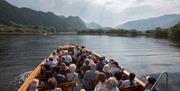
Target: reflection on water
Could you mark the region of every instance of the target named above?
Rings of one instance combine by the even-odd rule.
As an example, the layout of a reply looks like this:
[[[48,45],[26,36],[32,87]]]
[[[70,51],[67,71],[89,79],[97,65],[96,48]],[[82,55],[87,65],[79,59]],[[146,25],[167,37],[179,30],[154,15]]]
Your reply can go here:
[[[40,63],[42,59],[46,56],[55,48],[59,45],[64,45],[64,44],[73,42],[79,45],[84,45],[90,49],[98,53],[99,54],[107,56],[109,58],[113,58],[126,68],[131,72],[135,72],[139,76],[143,76],[149,74],[156,74],[165,71],[170,72],[168,73],[173,74],[170,79],[178,83],[180,81],[178,77],[174,78],[174,74],[180,74],[180,48],[175,47],[178,45],[166,40],[149,38],[143,37],[137,37],[133,38],[129,37],[107,36],[98,36],[80,35],[82,36],[76,35],[68,35],[64,36],[60,35],[56,36],[22,36],[24,35],[18,36],[4,36],[0,35],[0,65],[1,63],[0,70],[0,82],[1,80],[0,87],[3,91],[7,91],[11,89],[15,90],[15,87],[10,84],[17,76],[23,73],[33,69]],[[177,45],[173,46],[172,45]]]

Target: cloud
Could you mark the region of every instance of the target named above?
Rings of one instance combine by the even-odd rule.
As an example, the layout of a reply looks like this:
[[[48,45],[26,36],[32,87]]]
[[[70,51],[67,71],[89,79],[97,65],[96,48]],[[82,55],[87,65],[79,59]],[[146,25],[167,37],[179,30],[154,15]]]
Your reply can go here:
[[[130,20],[134,20],[144,18],[157,16],[165,14],[176,13],[180,13],[180,1],[178,0],[6,0],[10,3],[19,7],[28,7],[37,10],[46,11],[44,12],[50,11],[58,15],[62,15],[69,16],[73,15],[74,16],[79,16],[86,22],[96,22],[105,26],[115,26],[128,21]]]

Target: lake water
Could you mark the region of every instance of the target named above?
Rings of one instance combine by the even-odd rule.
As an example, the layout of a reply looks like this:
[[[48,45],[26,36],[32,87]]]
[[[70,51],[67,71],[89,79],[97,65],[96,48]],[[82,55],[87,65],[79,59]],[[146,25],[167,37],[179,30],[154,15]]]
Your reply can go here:
[[[74,43],[79,45],[83,45],[95,52],[108,58],[112,58],[116,60],[128,70],[128,71],[136,73],[138,77],[143,77],[147,75],[159,75],[160,73],[165,71],[169,73],[169,77],[170,81],[171,89],[170,91],[178,91],[180,82],[180,50],[179,45],[166,40],[143,37],[128,37],[110,36],[88,35],[66,35],[46,36],[42,36],[20,35],[0,35],[0,85],[1,91],[16,91],[14,81],[19,75],[23,73],[34,69],[42,60],[46,56],[59,45],[63,45],[67,43]]]

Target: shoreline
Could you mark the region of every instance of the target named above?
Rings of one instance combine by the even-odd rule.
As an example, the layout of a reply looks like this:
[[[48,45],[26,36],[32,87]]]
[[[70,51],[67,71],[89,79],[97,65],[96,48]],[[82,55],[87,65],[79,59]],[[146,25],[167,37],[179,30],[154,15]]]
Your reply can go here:
[[[35,33],[29,32],[30,33],[25,32],[27,33],[15,32],[0,32],[0,35],[77,35],[77,32],[65,32],[51,33]]]
[[[159,39],[166,39],[166,40],[174,42],[179,44],[180,42],[177,40],[173,40],[168,38],[154,37],[153,34],[149,33],[139,33],[135,35],[128,34],[124,34],[112,33],[85,33],[71,32],[63,32],[49,33],[39,33],[25,32],[24,33],[20,32],[0,32],[0,35],[42,35],[46,36],[51,35],[101,35],[99,36],[103,35],[110,36],[114,36],[129,37],[133,37],[131,38],[135,37],[139,37],[143,36],[148,37]]]

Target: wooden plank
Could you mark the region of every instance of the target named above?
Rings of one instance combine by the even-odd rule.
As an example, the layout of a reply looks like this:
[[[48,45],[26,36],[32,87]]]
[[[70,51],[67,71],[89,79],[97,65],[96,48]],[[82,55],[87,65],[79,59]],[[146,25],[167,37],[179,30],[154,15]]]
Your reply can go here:
[[[35,69],[34,71],[33,69],[33,71],[30,75],[21,86],[18,90],[19,91],[27,91],[30,83],[34,78],[40,74],[41,68],[41,64],[43,64],[47,61],[46,60],[45,58]]]
[[[145,87],[146,84],[141,80],[139,78],[135,77],[135,81],[144,87]],[[123,73],[125,73],[127,75],[131,74],[126,70],[124,70]]]

